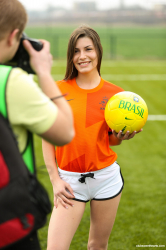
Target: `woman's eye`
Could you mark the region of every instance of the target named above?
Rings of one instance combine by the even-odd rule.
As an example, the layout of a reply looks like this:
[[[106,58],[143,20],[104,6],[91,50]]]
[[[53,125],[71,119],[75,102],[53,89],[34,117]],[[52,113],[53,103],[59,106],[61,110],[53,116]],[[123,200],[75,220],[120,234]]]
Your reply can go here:
[[[88,51],[93,50],[91,48],[87,48]]]
[[[78,53],[78,50],[75,50],[75,53]]]

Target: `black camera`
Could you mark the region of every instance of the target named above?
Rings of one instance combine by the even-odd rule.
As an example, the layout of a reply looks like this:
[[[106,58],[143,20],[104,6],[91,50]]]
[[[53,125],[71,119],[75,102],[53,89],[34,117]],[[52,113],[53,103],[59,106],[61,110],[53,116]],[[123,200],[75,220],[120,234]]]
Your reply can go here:
[[[38,40],[30,38],[24,33],[23,32],[20,42],[20,44],[17,51],[15,55],[7,64],[8,65],[16,67],[19,67],[26,71],[27,73],[31,74],[35,74],[35,73],[32,69],[29,62],[29,55],[27,51],[25,49],[23,45],[23,40],[25,40],[25,39],[29,41],[34,49],[37,51],[39,51],[43,48],[43,44]]]

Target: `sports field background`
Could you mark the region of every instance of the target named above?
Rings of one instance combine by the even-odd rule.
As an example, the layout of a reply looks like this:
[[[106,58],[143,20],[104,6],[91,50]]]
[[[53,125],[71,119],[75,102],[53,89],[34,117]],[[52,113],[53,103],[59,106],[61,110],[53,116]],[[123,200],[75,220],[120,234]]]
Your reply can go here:
[[[103,48],[103,58],[108,60],[117,58],[118,59],[152,59],[156,58],[161,59],[166,59],[166,31],[165,27],[128,27],[118,27],[102,25],[103,26],[90,26],[97,31],[100,36]],[[36,38],[42,38],[50,41],[51,45],[51,52],[56,59],[65,59],[66,57],[67,46],[68,42],[71,32],[75,29],[81,25],[76,25],[74,26],[69,26],[53,27],[47,26],[31,27],[27,27],[25,31],[28,36]]]
[[[155,116],[153,120],[148,120],[142,132],[129,141],[125,141],[119,146],[113,148],[118,154],[118,159],[125,182],[124,188],[116,219],[109,242],[108,250],[131,250],[138,249],[137,245],[166,245],[166,152],[165,148],[166,142],[166,135],[165,131],[166,125],[166,120],[161,121],[155,120],[159,116]],[[124,44],[118,44],[116,53],[117,55],[117,60],[110,60],[109,56],[105,53],[101,71],[103,78],[129,91],[135,92],[144,98],[149,109],[149,114],[152,115],[166,115],[166,43],[163,42],[165,38],[159,39],[158,36],[159,33],[164,35],[164,28],[154,30],[149,28],[152,35],[156,34],[156,38],[149,40],[149,51],[147,45],[145,50],[143,40],[139,39],[131,47],[128,42]],[[70,250],[86,250],[88,237],[90,212],[88,203],[80,225],[75,235],[71,245]],[[35,145],[36,163],[38,170],[38,176],[40,180],[47,189],[49,193],[51,201],[53,200],[52,187],[43,160],[41,146],[41,139],[35,135]],[[53,62],[52,74],[55,80],[61,80],[64,76],[66,64],[65,58],[67,39],[60,49],[58,59]],[[48,222],[43,228],[39,230],[39,234],[42,250],[46,249]],[[105,45],[103,47],[110,49],[109,39],[104,38]],[[114,30],[114,32],[127,34],[127,29]],[[141,33],[147,34],[146,27]],[[154,249],[154,247],[144,247],[144,249]],[[42,36],[32,36],[38,38],[47,38]],[[62,32],[60,28],[55,33]],[[138,46],[137,53],[133,52]],[[52,47],[57,45],[51,42]],[[31,35],[29,30],[28,36]],[[68,28],[68,35],[70,31]]]

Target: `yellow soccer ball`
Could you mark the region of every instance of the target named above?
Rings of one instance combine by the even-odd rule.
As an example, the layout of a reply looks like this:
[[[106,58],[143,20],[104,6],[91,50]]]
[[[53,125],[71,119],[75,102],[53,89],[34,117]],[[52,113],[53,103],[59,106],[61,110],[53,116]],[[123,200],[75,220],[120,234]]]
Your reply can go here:
[[[123,92],[118,93],[111,97],[107,103],[105,109],[105,118],[106,122],[110,128],[114,130],[118,133],[121,129],[124,135],[129,130],[131,134],[134,131],[139,131],[145,124],[147,120],[148,114],[148,109],[146,104],[144,100],[138,95],[132,92],[127,91],[123,91]]]

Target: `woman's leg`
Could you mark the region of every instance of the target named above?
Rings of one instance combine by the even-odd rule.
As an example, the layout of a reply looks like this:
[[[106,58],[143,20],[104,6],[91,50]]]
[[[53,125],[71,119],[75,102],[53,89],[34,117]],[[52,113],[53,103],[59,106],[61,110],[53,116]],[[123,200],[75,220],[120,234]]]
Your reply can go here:
[[[108,245],[108,241],[115,219],[118,207],[120,200],[121,194],[119,194],[119,195],[112,199],[100,201],[94,200],[91,201],[91,215],[90,228],[88,244],[88,250],[106,250]]]
[[[68,250],[72,239],[80,222],[84,212],[86,203],[73,200],[74,207],[68,206],[68,209],[64,208],[59,201],[58,207],[53,209],[50,221],[48,232],[48,241],[47,250]]]

